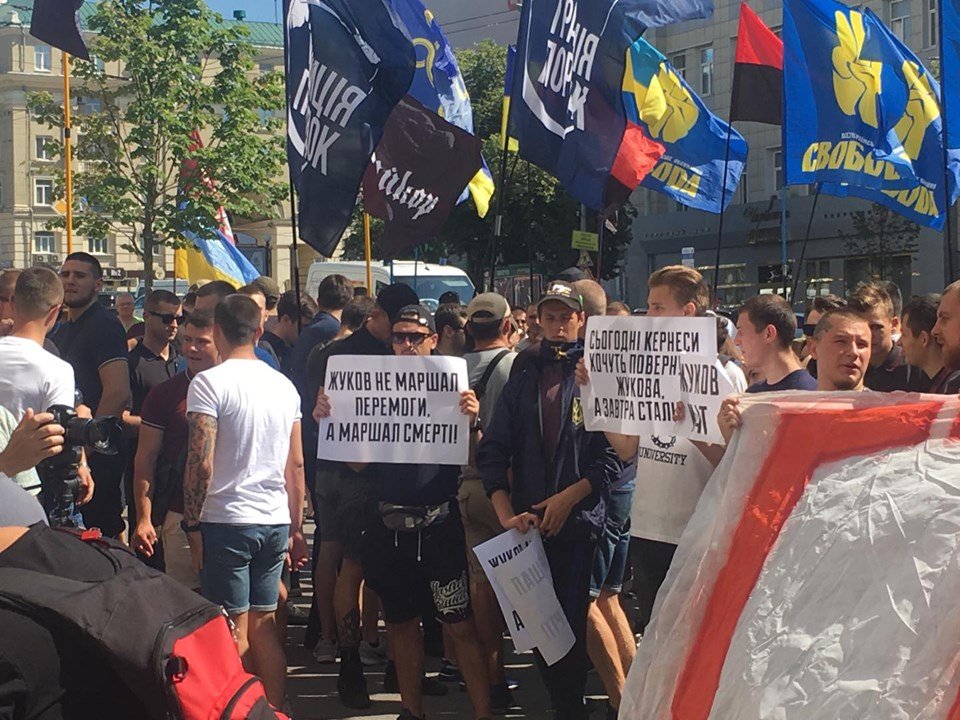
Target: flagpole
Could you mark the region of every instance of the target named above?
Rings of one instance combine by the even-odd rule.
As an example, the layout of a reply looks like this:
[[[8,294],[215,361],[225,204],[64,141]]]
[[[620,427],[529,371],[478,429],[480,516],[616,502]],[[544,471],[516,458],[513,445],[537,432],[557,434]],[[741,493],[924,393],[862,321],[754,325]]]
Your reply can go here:
[[[66,206],[65,223],[66,245],[68,254],[73,253],[73,219],[72,198],[73,194],[72,179],[71,137],[70,90],[70,55],[63,50],[62,59],[64,106],[64,159],[65,181],[65,202]]]
[[[601,279],[602,253],[603,249],[603,243],[605,232],[605,219],[604,212],[601,211],[598,215],[598,247],[596,269],[595,277],[597,282],[599,283]]]
[[[818,182],[808,220],[808,222],[797,265],[797,270],[791,292],[791,298],[795,298],[803,268],[804,259],[811,231],[816,208],[820,193],[821,184]]]
[[[298,231],[295,190],[292,175],[288,173],[288,178],[289,198],[291,209],[292,253],[292,267],[295,297],[298,310],[297,313],[297,322],[298,332],[302,330],[302,319],[300,310],[301,304],[301,298],[299,264],[298,239]]]
[[[938,0],[938,28],[940,81],[940,110],[942,122],[942,140],[941,144],[944,182],[943,188],[945,212],[944,241],[946,285],[951,284],[955,277],[955,254],[952,215],[950,203],[949,184],[948,122],[946,97],[947,87],[944,77],[944,48],[945,42],[943,24],[944,0]]]
[[[724,207],[726,200],[726,182],[729,159],[730,145],[732,130],[732,119],[728,121],[728,128],[726,136],[725,152],[721,182],[721,198],[716,248],[714,270],[714,279],[713,288],[715,301],[718,305],[719,298],[718,291],[723,227],[724,223]]]
[[[787,182],[786,173],[787,163],[786,120],[786,95],[784,82],[781,88],[782,121],[781,126],[781,171],[783,175],[783,180],[780,191],[781,195],[781,261],[782,289],[785,299],[792,304],[792,298],[786,298],[788,287],[788,239],[787,216]]]
[[[488,291],[495,292],[495,271],[497,263],[497,253],[502,231],[502,217],[504,198],[506,189],[505,184],[509,136],[502,138],[502,148],[498,171],[498,182],[495,190],[496,196],[494,231],[491,246],[490,271]],[[507,120],[507,126],[509,135],[509,123],[512,104],[508,107]]]
[[[372,285],[372,262],[371,239],[371,226],[370,215],[364,211],[363,216],[363,224],[365,248],[366,274],[366,283],[369,297],[376,297]]]

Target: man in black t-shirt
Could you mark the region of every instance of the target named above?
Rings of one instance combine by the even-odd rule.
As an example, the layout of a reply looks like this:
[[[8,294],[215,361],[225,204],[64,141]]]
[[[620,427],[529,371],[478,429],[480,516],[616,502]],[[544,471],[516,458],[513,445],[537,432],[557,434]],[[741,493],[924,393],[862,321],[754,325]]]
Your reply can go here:
[[[64,359],[74,368],[77,389],[95,417],[112,416],[120,418],[130,406],[131,394],[127,358],[127,344],[122,324],[97,301],[103,286],[101,265],[95,257],[82,251],[67,255],[59,273],[64,287],[64,304],[67,308],[68,320],[61,324],[52,338]],[[91,454],[88,460],[96,486],[94,498],[81,509],[84,521],[88,527],[98,527],[106,536],[119,537],[123,531],[121,482],[126,464],[126,452],[122,449],[117,455]]]
[[[314,506],[318,514],[320,541],[315,567],[314,588],[322,635],[315,647],[314,656],[318,662],[333,662],[339,645],[340,665],[338,692],[342,703],[347,707],[359,709],[369,707],[370,701],[360,657],[360,616],[358,599],[363,576],[360,561],[362,532],[372,511],[372,469],[358,470],[344,463],[317,460]],[[318,387],[321,396],[328,358],[337,355],[388,355],[392,319],[402,307],[419,301],[416,293],[407,285],[395,284],[383,288],[377,298],[377,304],[361,328],[346,338],[325,348],[315,366],[317,375],[308,385]],[[310,455],[317,457],[317,439],[304,445]],[[309,415],[316,421],[315,409],[310,406]]]
[[[389,464],[372,464],[373,486],[378,513],[368,521],[362,542],[362,568],[367,584],[380,595],[397,674],[405,720],[417,720],[423,717],[422,684],[424,650],[420,624],[426,598],[431,599],[440,622],[444,623],[455,647],[457,659],[478,719],[490,716],[490,684],[486,665],[470,618],[471,614],[465,537],[456,496],[459,483],[460,466]],[[433,318],[427,307],[417,303],[400,309],[395,315],[390,336],[394,355],[429,357],[439,340]],[[461,392],[460,410],[471,418],[471,433],[478,430],[479,402],[471,389]],[[418,530],[408,531],[402,517],[411,507],[434,519]],[[321,394],[316,408],[320,417],[330,416],[329,399]]]
[[[757,295],[746,302],[739,312],[735,342],[744,354],[745,365],[758,370],[764,380],[748,387],[747,392],[751,393],[787,390],[816,390],[816,380],[802,367],[791,346],[796,330],[796,315],[788,302],[777,294]]]
[[[858,286],[848,299],[848,306],[861,314],[870,326],[871,332],[871,355],[870,366],[865,376],[865,386],[870,390],[888,392],[908,389],[908,367],[905,361],[902,348],[894,343],[894,336],[900,334],[900,317],[895,314],[893,301],[885,288],[880,283],[865,283]]]

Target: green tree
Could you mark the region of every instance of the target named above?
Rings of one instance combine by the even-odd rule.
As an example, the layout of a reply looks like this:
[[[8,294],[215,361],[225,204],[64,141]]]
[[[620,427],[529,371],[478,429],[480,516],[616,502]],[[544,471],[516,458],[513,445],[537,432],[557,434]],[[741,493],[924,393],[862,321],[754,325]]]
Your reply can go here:
[[[225,21],[201,0],[101,0],[88,18],[88,28],[96,33],[89,49],[99,62],[75,61],[73,95],[99,101],[98,112],[75,114],[73,158],[82,162],[73,174],[75,231],[98,238],[112,232],[124,241],[122,246],[142,256],[146,285],[151,284],[156,247],[160,245],[179,247],[188,244],[183,232],[205,233],[217,226],[216,211],[222,206],[235,216],[253,218],[273,216],[287,189],[281,175],[284,152],[281,109],[285,106],[282,74],[255,75],[253,46],[246,39],[248,32],[244,24]],[[63,125],[62,104],[48,93],[34,93],[27,100],[40,122],[57,129]],[[50,148],[62,157],[64,144],[55,141]],[[119,63],[120,76],[104,71],[115,63]],[[56,184],[61,198],[64,194],[63,173]],[[205,144],[196,148],[193,138],[197,131]],[[184,160],[193,168],[184,173]]]
[[[894,267],[892,263],[894,257],[917,252],[920,228],[916,223],[880,204],[872,204],[868,211],[855,211],[851,216],[853,231],[852,235],[840,231],[846,253],[863,256],[869,260],[867,270],[870,280],[892,280]]]
[[[577,261],[580,252],[570,248],[571,231],[580,227],[579,205],[551,175],[513,154],[508,154],[501,240],[497,252],[497,265],[530,265],[547,278]],[[482,141],[484,154],[496,181],[500,154],[500,138],[503,88],[506,65],[506,48],[487,39],[470,48],[456,51],[458,64],[470,94],[475,133]],[[494,194],[487,217],[479,219],[472,199],[454,208],[437,237],[420,246],[420,258],[434,261],[441,257],[460,257],[478,288],[490,267],[496,198]],[[629,243],[629,225],[636,212],[628,204],[616,217],[617,233],[605,234],[601,271],[604,279],[617,275],[619,262]],[[364,253],[361,221],[358,210],[345,241],[344,252],[349,259],[363,259]],[[374,223],[372,230],[373,257],[379,257],[377,242],[381,225]],[[587,224],[591,232],[597,229],[597,213],[590,213]]]

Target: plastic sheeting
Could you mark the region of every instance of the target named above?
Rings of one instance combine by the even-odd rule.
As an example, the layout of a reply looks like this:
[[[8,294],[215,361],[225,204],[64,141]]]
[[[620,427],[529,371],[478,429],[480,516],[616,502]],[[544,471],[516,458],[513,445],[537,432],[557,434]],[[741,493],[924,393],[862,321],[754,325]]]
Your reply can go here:
[[[960,401],[953,397],[866,393],[781,393],[743,398],[744,424],[710,481],[687,528],[625,686],[620,720],[889,720],[958,718],[960,645]]]

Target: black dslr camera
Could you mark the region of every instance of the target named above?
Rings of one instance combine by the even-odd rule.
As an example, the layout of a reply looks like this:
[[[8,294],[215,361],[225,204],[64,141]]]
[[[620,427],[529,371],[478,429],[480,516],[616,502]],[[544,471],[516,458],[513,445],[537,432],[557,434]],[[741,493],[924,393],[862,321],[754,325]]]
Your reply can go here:
[[[63,449],[60,453],[41,462],[37,467],[41,483],[41,497],[51,526],[76,526],[73,509],[80,485],[78,470],[82,455],[82,451],[85,446],[100,454],[115,455],[119,452],[123,438],[123,430],[120,420],[115,417],[88,419],[78,417],[75,409],[64,405],[55,405],[46,410],[54,416],[53,422],[65,428]]]

